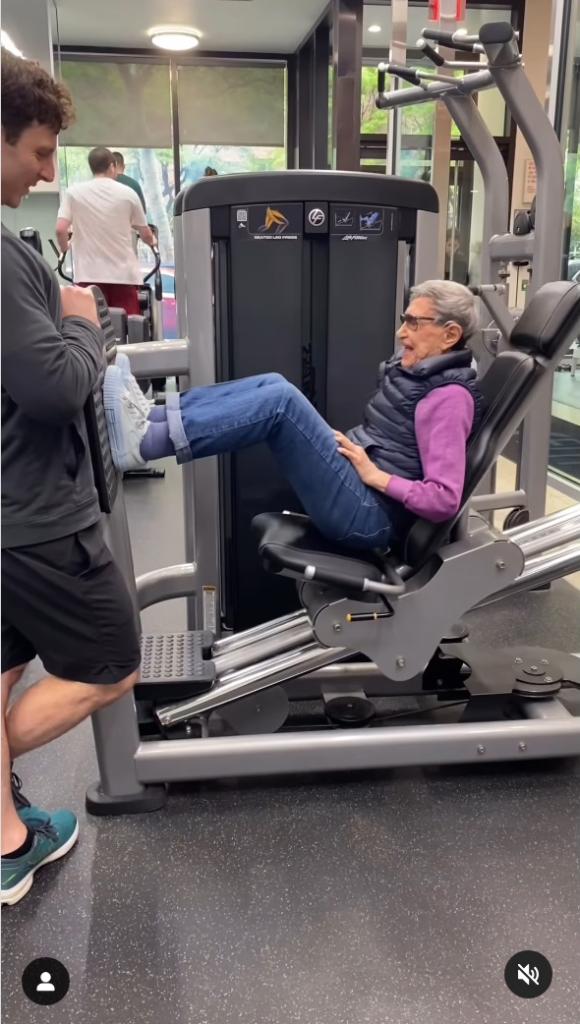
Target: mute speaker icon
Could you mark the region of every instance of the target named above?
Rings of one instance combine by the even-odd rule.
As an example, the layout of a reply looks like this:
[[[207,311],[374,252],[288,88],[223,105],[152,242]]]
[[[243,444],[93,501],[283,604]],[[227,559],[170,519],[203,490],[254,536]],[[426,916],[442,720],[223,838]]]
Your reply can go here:
[[[518,971],[517,976],[518,980],[524,981],[528,986],[531,980],[535,985],[539,985],[539,971],[537,967],[530,967],[529,964],[524,967],[518,963]]]

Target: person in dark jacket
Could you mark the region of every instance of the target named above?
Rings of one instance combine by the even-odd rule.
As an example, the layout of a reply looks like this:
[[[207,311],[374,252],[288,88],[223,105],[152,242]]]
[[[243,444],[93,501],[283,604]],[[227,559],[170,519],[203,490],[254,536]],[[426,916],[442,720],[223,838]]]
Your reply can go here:
[[[482,401],[467,341],[477,328],[476,301],[467,287],[450,281],[428,281],[414,288],[398,334],[401,350],[387,363],[378,389],[366,406],[362,422],[345,434],[331,429],[302,393],[279,374],[272,373],[168,395],[165,409],[144,404],[125,355],[106,373],[104,395],[113,457],[120,469],[141,467],[148,460],[176,454],[178,462],[234,451],[261,442],[267,442],[280,468],[318,529],[328,538],[358,548],[384,548],[398,542],[416,516],[436,522],[453,518],[460,506],[465,478],[467,441],[482,415]]]
[[[2,226],[2,553],[2,814],[1,903],[15,904],[30,890],[36,869],[65,855],[77,841],[79,828],[76,816],[66,809],[48,813],[33,805],[22,795],[20,779],[12,773],[12,760],[65,733],[97,709],[105,707],[131,690],[137,680],[140,652],[131,598],[104,542],[82,411],[101,370],[103,341],[94,296],[88,288],[61,288],[44,258]],[[38,65],[2,51],[2,142],[1,203],[14,209],[38,181],[53,181],[57,135],[74,116],[70,94]],[[15,697],[13,688],[36,655],[44,665],[45,676]]]
[[[133,189],[139,198],[143,208],[144,213],[147,213],[146,202],[142,189],[138,181],[125,173],[125,163],[123,154],[118,151],[113,151],[112,154],[114,159],[116,174],[116,180],[120,183],[125,185]]]

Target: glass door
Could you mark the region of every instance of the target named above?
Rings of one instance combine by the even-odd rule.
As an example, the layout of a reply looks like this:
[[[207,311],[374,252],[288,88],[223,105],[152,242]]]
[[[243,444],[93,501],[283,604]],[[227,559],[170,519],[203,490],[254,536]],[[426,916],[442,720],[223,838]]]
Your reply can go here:
[[[453,157],[453,150],[450,167],[445,258],[445,278],[466,285],[470,283],[472,216],[473,197],[474,163],[470,157]]]
[[[550,443],[550,470],[566,481],[580,486],[580,339],[576,338],[564,356],[554,376],[552,411],[552,427]],[[570,110],[566,144],[566,202],[565,273],[568,279],[580,282],[580,5],[576,25],[576,37],[575,58],[569,72],[572,76]]]

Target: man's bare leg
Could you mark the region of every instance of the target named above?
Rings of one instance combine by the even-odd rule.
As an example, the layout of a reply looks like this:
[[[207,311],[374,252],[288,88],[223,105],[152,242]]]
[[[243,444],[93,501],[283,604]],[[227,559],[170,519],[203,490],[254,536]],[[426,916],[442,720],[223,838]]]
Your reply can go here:
[[[116,684],[100,685],[68,681],[52,676],[46,677],[26,690],[11,706],[6,717],[6,728],[9,749],[13,759],[45,744],[69,731],[94,712],[114,702],[132,689],[138,678],[137,670]]]
[[[2,855],[13,852],[23,845],[27,837],[27,828],[18,815],[13,800],[11,785],[11,752],[6,731],[6,709],[11,689],[21,677],[26,666],[20,666],[2,674],[2,707],[1,740],[2,744],[1,763],[2,834],[1,839],[1,849]]]

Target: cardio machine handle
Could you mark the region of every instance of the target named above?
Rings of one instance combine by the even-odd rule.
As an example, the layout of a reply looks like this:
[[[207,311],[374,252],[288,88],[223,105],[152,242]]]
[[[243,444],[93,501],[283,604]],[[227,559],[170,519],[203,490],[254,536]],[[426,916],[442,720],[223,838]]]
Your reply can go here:
[[[159,271],[161,264],[161,256],[158,247],[155,245],[150,247],[154,257],[154,265],[152,269],[146,274],[143,280],[145,283]]]
[[[163,295],[163,286],[160,272],[161,260],[160,250],[156,244],[150,247],[153,253],[155,262],[153,267],[149,273],[144,278],[144,285],[154,276],[154,292],[156,301],[162,301]]]
[[[48,240],[57,258],[57,263],[56,270],[61,278],[69,283],[74,283],[73,278],[64,272],[64,263],[66,259],[67,252],[60,252],[52,238]]]

